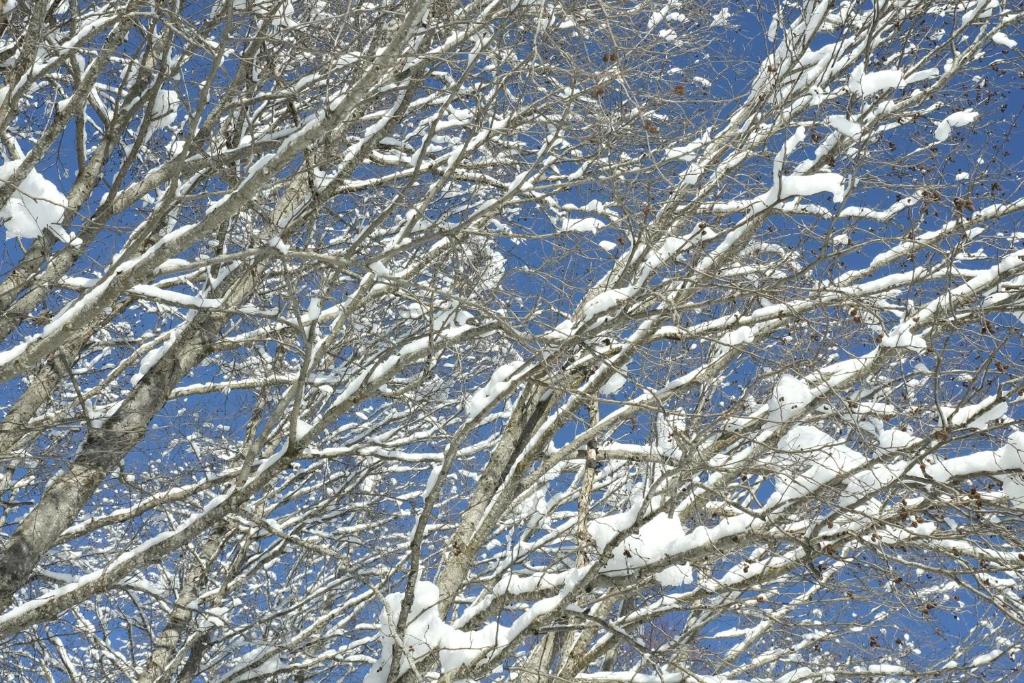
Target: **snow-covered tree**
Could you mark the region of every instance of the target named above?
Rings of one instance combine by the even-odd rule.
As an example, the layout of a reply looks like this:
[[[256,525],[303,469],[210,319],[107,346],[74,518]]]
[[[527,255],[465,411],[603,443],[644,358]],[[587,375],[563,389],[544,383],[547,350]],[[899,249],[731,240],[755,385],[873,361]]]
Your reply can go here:
[[[6,680],[607,681],[1018,680],[1024,650],[1024,408],[1024,274],[1021,16],[1013,0],[423,0],[6,0],[0,17],[0,589],[0,670]]]

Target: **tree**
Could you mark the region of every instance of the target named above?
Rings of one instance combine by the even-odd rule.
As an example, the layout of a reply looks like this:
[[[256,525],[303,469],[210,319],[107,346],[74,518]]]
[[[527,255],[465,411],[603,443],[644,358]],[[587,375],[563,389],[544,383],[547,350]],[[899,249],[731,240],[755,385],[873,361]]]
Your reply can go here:
[[[0,23],[3,247],[0,288],[0,501],[0,665],[11,680],[450,680],[601,681],[1016,680],[1021,654],[1024,476],[1021,400],[1024,251],[1017,225],[1021,193],[1019,6],[998,0],[808,0],[761,4],[700,0],[576,3],[565,0],[432,0],[37,1],[4,3]]]

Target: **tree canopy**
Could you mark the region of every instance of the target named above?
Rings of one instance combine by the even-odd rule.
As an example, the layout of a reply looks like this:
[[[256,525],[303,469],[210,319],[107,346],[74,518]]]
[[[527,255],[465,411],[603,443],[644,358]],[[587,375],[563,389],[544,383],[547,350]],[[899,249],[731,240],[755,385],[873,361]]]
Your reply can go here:
[[[1009,0],[423,0],[7,0],[0,8],[0,668],[5,680],[140,681],[544,681],[732,683],[819,681],[1019,680],[1024,645],[1024,412],[1024,271],[1021,6]]]

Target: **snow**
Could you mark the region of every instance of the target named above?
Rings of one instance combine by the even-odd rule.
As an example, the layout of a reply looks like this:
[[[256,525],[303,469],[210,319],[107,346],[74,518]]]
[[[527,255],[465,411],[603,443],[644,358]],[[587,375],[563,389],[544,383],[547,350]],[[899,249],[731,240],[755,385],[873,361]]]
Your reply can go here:
[[[903,72],[897,69],[888,69],[866,73],[863,64],[858,64],[851,72],[849,79],[849,87],[851,91],[863,97],[868,97],[880,91],[899,87],[903,78]]]
[[[900,86],[904,76],[902,71],[897,69],[888,69],[865,73],[863,64],[859,64],[852,70],[848,85],[852,91],[864,97],[868,97],[883,90],[894,89]]]
[[[654,565],[670,557],[685,555],[716,544],[750,531],[754,531],[766,524],[763,520],[746,513],[742,513],[726,518],[712,526],[700,526],[688,531],[675,516],[663,512],[654,516],[615,547],[601,573],[611,576],[627,575],[646,566]],[[597,519],[588,524],[588,529],[602,552],[617,534],[631,527],[640,509],[635,505],[630,511]]]
[[[549,510],[549,506],[544,489],[539,489],[523,499],[522,503],[517,506],[517,514],[525,520],[528,527],[536,529],[544,528]],[[510,575],[500,584],[510,587],[521,578]]]
[[[305,439],[309,432],[313,429],[313,425],[299,418],[296,422],[296,438],[301,441]]]
[[[6,233],[6,239],[18,238],[34,239],[40,236],[43,230],[48,228],[60,237],[67,238],[66,234],[60,225],[66,206],[66,198],[55,185],[33,168],[11,196],[7,203],[0,211],[0,219],[3,223]],[[7,162],[0,166],[0,182],[7,183],[17,171],[20,164],[16,162]]]
[[[620,571],[639,568],[668,556],[671,552],[671,542],[681,537],[682,527],[679,521],[666,513],[659,513],[641,526],[638,530],[616,546],[611,557],[606,564],[605,571],[613,574]],[[605,517],[588,523],[588,529],[602,553],[616,535],[628,528],[635,522],[635,514],[633,510],[627,513]]]
[[[970,667],[978,667],[987,665],[999,658],[1003,654],[1004,650],[996,648],[977,656],[972,659],[970,663]]]
[[[172,331],[167,340],[163,343],[148,352],[143,358],[138,371],[131,379],[131,384],[134,386],[138,384],[152,368],[177,341],[178,333],[178,329]]]
[[[681,159],[688,162],[692,161],[695,157],[698,150],[707,143],[707,139],[702,139],[677,147],[671,147],[665,150],[665,155],[666,159]]]
[[[401,318],[412,320],[418,319],[423,317],[425,313],[423,306],[417,302],[413,302],[403,306],[399,311],[399,314]]]
[[[854,473],[848,477],[844,496],[837,502],[841,506],[846,506],[870,496],[879,491],[898,478],[899,474],[892,465],[876,464],[867,469]]]
[[[796,196],[809,196],[823,192],[831,193],[834,202],[838,203],[842,201],[845,196],[844,180],[843,176],[837,173],[816,173],[805,175],[791,175],[782,177],[780,199]]]
[[[631,494],[631,507],[625,511],[605,516],[592,520],[587,524],[588,532],[599,550],[603,551],[616,535],[629,528],[636,522],[643,504],[642,491],[634,490]]]
[[[666,4],[663,8],[652,13],[651,17],[648,21],[648,29],[652,29],[656,27],[664,21],[670,21],[681,22],[686,20],[685,15],[675,11],[670,11],[671,5]]]
[[[605,396],[612,395],[620,391],[625,386],[627,379],[625,375],[617,371],[616,370],[613,374],[598,390],[600,394]]]
[[[635,295],[636,287],[624,287],[626,288],[610,289],[606,290],[599,293],[584,304],[582,308],[582,319],[588,322],[623,304]]]
[[[688,244],[688,240],[679,237],[669,236],[648,256],[647,262],[651,268],[657,268],[672,261],[678,252]]]
[[[465,408],[468,419],[472,420],[484,410],[500,395],[509,389],[512,385],[512,378],[523,365],[521,361],[504,364],[496,369],[487,383],[472,394],[465,404]]]
[[[868,360],[863,357],[852,357],[826,366],[821,369],[821,374],[833,382],[845,382],[864,370],[869,366]]]
[[[926,80],[934,79],[939,77],[941,72],[936,68],[930,68],[915,72],[904,77],[901,83],[903,86]]]
[[[322,310],[322,303],[320,297],[314,296],[309,299],[305,316],[303,316],[306,321],[316,321],[320,317]]]
[[[948,139],[952,132],[952,128],[966,126],[978,119],[979,113],[973,109],[967,109],[949,115],[945,118],[936,126],[934,134],[936,141],[940,142],[944,142]]]
[[[839,215],[842,218],[865,218],[885,222],[891,220],[899,211],[918,204],[918,199],[914,197],[905,197],[891,204],[890,207],[884,210],[879,210],[858,206],[848,206],[843,208]]]
[[[945,459],[928,465],[923,468],[916,467],[910,472],[916,476],[921,476],[944,484],[954,478],[962,478],[980,474],[993,475],[1002,482],[1003,494],[1009,501],[1019,507],[1024,507],[1024,433],[1015,430],[1010,435],[1003,447],[996,451],[984,450],[958,457]],[[878,466],[879,480],[883,484],[895,479],[905,467],[905,463],[896,463],[886,467]],[[871,488],[877,490],[879,485]]]
[[[779,442],[779,451],[800,455],[813,463],[808,468],[794,476],[783,474],[779,476],[776,482],[776,489],[765,504],[764,508],[770,508],[787,501],[811,495],[822,486],[862,466],[867,460],[864,456],[849,448],[838,443],[830,436],[816,427],[808,425],[797,425],[788,431]]]
[[[744,325],[724,334],[717,342],[725,348],[731,348],[754,341],[754,335],[753,330],[750,326]]]
[[[684,565],[673,565],[665,569],[654,574],[654,578],[662,587],[675,587],[694,583],[694,569],[690,564]]]
[[[602,220],[593,217],[573,218],[566,217],[561,222],[560,230],[564,232],[584,232],[594,234],[603,229],[607,226]]]
[[[921,354],[927,350],[927,343],[925,339],[919,335],[913,333],[910,327],[904,323],[882,338],[881,346],[887,348],[907,349]]]
[[[409,151],[414,151],[414,148],[409,144],[404,142],[393,136],[385,136],[378,141],[378,145],[386,147],[400,148]]]
[[[278,250],[282,255],[287,255],[290,249],[290,245],[283,241],[280,236],[276,236],[267,241],[267,247]]]
[[[154,130],[168,128],[174,124],[178,116],[180,104],[180,97],[176,91],[168,89],[161,89],[157,93],[154,99],[152,111],[153,115],[153,126]]]
[[[413,592],[413,598],[405,631],[398,648],[403,653],[399,672],[408,671],[411,664],[433,652],[437,653],[442,673],[456,671],[465,664],[469,664],[487,650],[507,645],[540,616],[556,608],[562,601],[561,594],[534,602],[509,626],[494,623],[485,625],[474,631],[461,630],[445,622],[439,613],[440,591],[436,585],[427,581],[416,581]],[[395,644],[395,627],[401,611],[404,593],[391,593],[384,598],[379,622],[383,653],[364,678],[364,683],[383,683],[388,680],[392,651]],[[575,586],[576,581],[566,580],[563,592]]]
[[[805,174],[782,175],[781,172],[785,159],[792,155],[805,136],[805,129],[801,126],[787,141],[778,152],[774,163],[773,184],[771,188],[754,199],[753,205],[765,207],[787,198],[798,196],[803,197],[825,192],[830,192],[835,203],[843,202],[846,192],[843,175],[832,172]]]
[[[943,416],[951,426],[982,430],[987,428],[990,423],[998,421],[1007,414],[1009,407],[1007,403],[994,397],[989,397],[978,403],[961,406],[941,406],[940,410]]]
[[[547,572],[539,574],[532,574],[525,576],[518,576],[509,572],[494,584],[494,594],[498,596],[507,595],[514,596],[544,590],[550,590],[564,585],[568,576],[568,572]],[[464,622],[471,618],[471,614],[467,612],[458,621]],[[546,507],[547,503],[542,494],[538,497],[542,505]]]
[[[208,309],[219,308],[223,303],[218,299],[208,299],[200,295],[191,295],[178,292],[151,285],[136,285],[130,290],[136,295],[184,307]]]
[[[992,35],[992,41],[997,44],[1011,49],[1017,47],[1017,41],[1013,40],[1002,31],[998,31]]]
[[[784,424],[802,412],[807,405],[813,401],[813,395],[807,384],[800,379],[785,373],[774,388],[771,396],[766,405],[766,420],[772,424]]]
[[[607,240],[603,240],[599,242],[598,246],[605,251],[612,252],[616,250],[618,246],[617,243]]]
[[[497,288],[505,274],[506,270],[506,258],[496,249],[492,248],[488,243],[483,246],[487,256],[487,261],[479,270],[476,274],[478,285],[485,290],[491,290]]]
[[[991,17],[994,11],[999,5],[999,0],[977,0],[974,2],[970,3],[962,13],[960,19],[960,26],[965,26],[978,19],[986,19]]]
[[[832,115],[827,118],[829,126],[846,136],[851,138],[856,137],[860,134],[861,130],[860,124],[850,121],[847,117],[839,115]]]
[[[914,436],[910,432],[896,428],[880,429],[877,435],[879,443],[879,447],[884,450],[897,450],[911,447],[921,442],[920,438]]]
[[[1015,431],[1008,437],[1007,442],[995,455],[995,467],[1001,471],[1010,471],[1015,473],[996,477],[1001,481],[1004,494],[1010,502],[1020,509],[1024,509],[1024,432]]]
[[[904,667],[899,665],[885,664],[873,664],[867,666],[867,671],[872,674],[880,675],[885,674],[897,674],[906,673],[907,669]]]

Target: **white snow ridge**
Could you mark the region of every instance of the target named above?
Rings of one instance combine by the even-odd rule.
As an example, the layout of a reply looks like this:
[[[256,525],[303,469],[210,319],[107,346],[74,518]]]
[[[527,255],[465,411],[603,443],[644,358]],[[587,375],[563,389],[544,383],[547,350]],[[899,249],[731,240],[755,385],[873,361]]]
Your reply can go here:
[[[67,242],[66,235],[60,226],[66,205],[66,198],[55,185],[33,168],[0,211],[0,219],[3,223],[7,239],[17,238],[34,239],[40,236],[44,229],[50,229]],[[0,182],[8,183],[19,167],[18,162],[8,162],[0,166]]]

